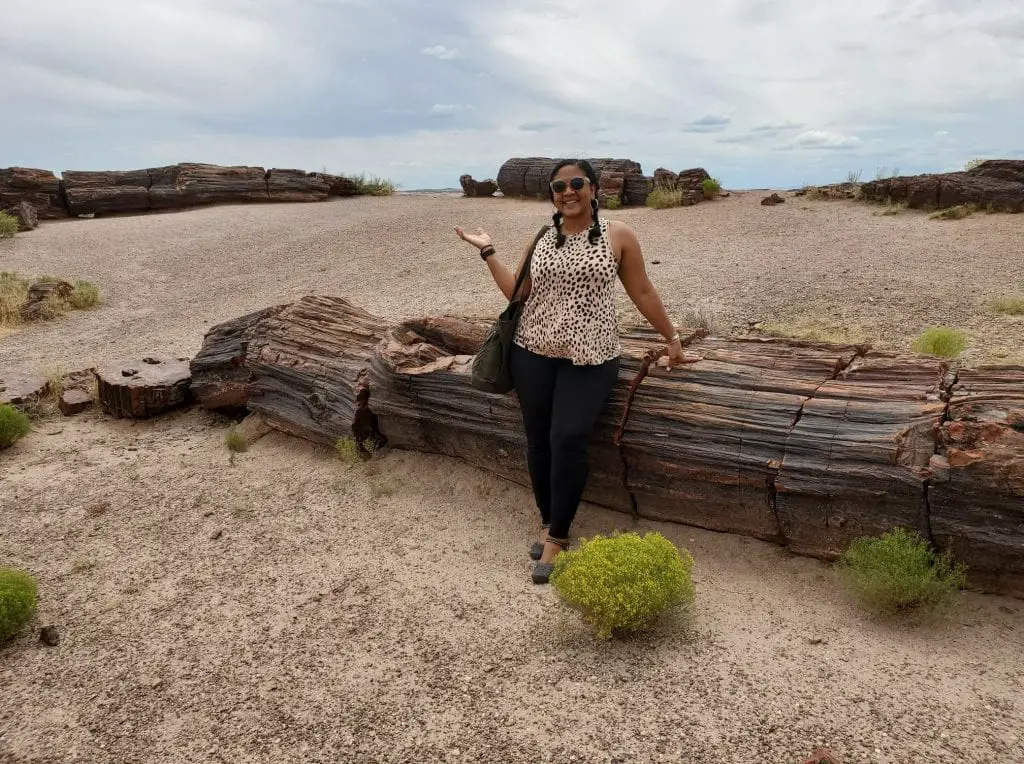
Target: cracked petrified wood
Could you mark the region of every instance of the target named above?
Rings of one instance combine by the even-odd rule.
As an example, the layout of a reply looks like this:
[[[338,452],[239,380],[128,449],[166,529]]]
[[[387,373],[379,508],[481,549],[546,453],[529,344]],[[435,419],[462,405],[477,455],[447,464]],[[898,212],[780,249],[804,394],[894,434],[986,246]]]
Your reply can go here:
[[[187,359],[153,355],[139,359],[105,365],[94,370],[97,383],[97,393],[99,401],[105,412],[116,417],[141,418],[152,416],[182,404],[188,400],[190,372]]]
[[[833,559],[855,538],[902,526],[918,530],[969,564],[969,582],[986,590],[1024,595],[1024,368],[993,367],[955,374],[946,362],[934,357],[873,351],[868,347],[776,339],[714,338],[691,331],[683,341],[704,360],[668,371],[650,363],[664,345],[651,331],[624,333],[621,375],[597,424],[585,500],[643,517],[673,521],[775,541],[803,554]],[[524,438],[515,395],[486,395],[470,386],[471,357],[485,337],[491,321],[444,316],[409,320],[392,326],[338,298],[309,297],[251,323],[248,352],[242,353],[250,408],[263,412],[271,426],[319,442],[333,443],[338,437],[376,438],[397,447],[456,457],[528,486]],[[223,342],[224,325],[210,332],[207,343]]]

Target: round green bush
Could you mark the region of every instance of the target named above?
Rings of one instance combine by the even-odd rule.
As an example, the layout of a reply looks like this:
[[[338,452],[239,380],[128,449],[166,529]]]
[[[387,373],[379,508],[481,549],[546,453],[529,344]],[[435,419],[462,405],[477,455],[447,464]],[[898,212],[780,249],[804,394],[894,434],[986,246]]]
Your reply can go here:
[[[966,583],[966,567],[956,562],[948,552],[937,556],[928,542],[917,533],[903,528],[896,528],[877,538],[863,536],[852,543],[837,562],[837,570],[841,579],[862,606],[873,612],[886,615],[917,609],[934,612],[945,610],[955,602],[957,593]]]
[[[22,412],[8,404],[2,404],[0,408],[0,448],[8,447],[27,434],[32,427],[29,418]]]
[[[648,627],[667,609],[693,602],[695,589],[691,576],[693,559],[687,550],[680,551],[660,533],[651,532],[642,536],[632,533],[615,533],[609,537],[598,535],[589,540],[583,539],[578,549],[563,552],[556,557],[550,581],[556,592],[567,605],[581,612],[586,620],[595,627],[599,638],[610,638],[613,633],[635,631]]]
[[[19,631],[33,617],[36,607],[37,585],[34,579],[23,571],[7,568],[0,568],[0,642],[7,640]]]

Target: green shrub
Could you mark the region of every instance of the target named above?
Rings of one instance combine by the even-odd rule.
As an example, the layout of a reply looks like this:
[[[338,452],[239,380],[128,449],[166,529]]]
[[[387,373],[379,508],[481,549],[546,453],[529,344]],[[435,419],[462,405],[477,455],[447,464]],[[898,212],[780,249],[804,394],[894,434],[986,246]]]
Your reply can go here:
[[[340,438],[336,441],[335,448],[341,461],[349,465],[354,465],[360,463],[363,459],[362,453],[356,440],[352,438]]]
[[[36,605],[37,585],[34,579],[22,571],[9,568],[0,568],[0,643],[15,635],[34,616]]]
[[[578,549],[562,552],[556,558],[550,581],[556,592],[568,606],[581,612],[586,620],[595,627],[599,638],[610,638],[614,632],[635,631],[649,626],[668,608],[691,603],[696,593],[691,576],[693,559],[685,549],[680,553],[671,542],[658,533],[649,533],[642,537],[635,533],[616,533],[609,537],[598,535],[588,540],[582,540]]]
[[[709,200],[715,198],[721,191],[721,184],[717,178],[706,178],[702,183],[702,190],[705,198]]]
[[[966,346],[966,340],[964,334],[957,330],[946,327],[932,327],[923,332],[913,343],[912,348],[915,352],[925,354],[951,358],[957,356]]]
[[[0,238],[9,238],[15,236],[19,229],[19,222],[17,218],[5,212],[0,211]]]
[[[970,216],[976,211],[976,206],[969,204],[964,204],[938,210],[930,214],[929,218],[935,220],[941,219],[944,220],[956,220],[963,219]]]
[[[1007,315],[1024,315],[1024,297],[1002,297],[992,301],[991,306],[993,311]]]
[[[616,210],[621,208],[622,204],[620,200],[616,197],[607,197],[603,200],[602,205],[605,209],[612,210]]]
[[[656,209],[664,209],[681,206],[683,198],[683,194],[682,190],[668,188],[659,186],[655,188],[648,194],[646,202],[647,206]]]
[[[30,420],[25,414],[9,404],[2,404],[0,408],[0,448],[6,448],[29,433],[31,427]]]
[[[954,562],[950,554],[935,555],[928,542],[918,534],[902,528],[897,528],[878,538],[860,538],[853,542],[836,564],[841,579],[850,589],[861,605],[874,612],[890,615],[899,612],[917,609],[934,612],[945,609],[955,601],[957,591],[966,584],[966,567]]]
[[[238,432],[236,426],[233,425],[226,434],[224,440],[225,445],[228,450],[233,453],[247,451],[248,447],[248,441],[242,433]]]
[[[89,281],[80,280],[76,280],[72,294],[70,298],[70,304],[76,309],[88,309],[94,307],[99,303],[100,299],[98,287]]]
[[[968,171],[972,170],[976,168],[986,161],[985,159],[975,158],[970,160],[965,163],[965,170]]]
[[[393,195],[397,189],[397,185],[389,180],[373,176],[367,177],[361,174],[353,178],[356,184],[356,191],[357,195],[388,196]]]

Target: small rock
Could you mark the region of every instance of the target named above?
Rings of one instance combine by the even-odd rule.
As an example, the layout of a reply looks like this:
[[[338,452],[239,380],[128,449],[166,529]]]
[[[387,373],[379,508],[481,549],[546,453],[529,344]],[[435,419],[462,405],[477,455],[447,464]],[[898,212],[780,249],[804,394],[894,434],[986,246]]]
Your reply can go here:
[[[822,637],[811,637],[807,640],[810,645],[816,645],[824,643],[825,641]]]
[[[770,196],[766,197],[761,200],[761,205],[766,206],[772,206],[784,203],[785,199],[780,196],[776,193],[772,193]]]
[[[56,626],[45,626],[40,631],[39,637],[41,642],[47,646],[54,647],[58,645],[60,640],[60,635]]]
[[[212,540],[216,540],[221,537],[223,533],[223,529],[217,529],[211,533],[210,538]]]
[[[66,389],[61,395],[58,406],[62,414],[66,416],[71,416],[83,411],[93,404],[93,400],[91,395],[88,391],[76,388]]]
[[[653,260],[650,262],[654,265],[658,265],[661,264],[661,261],[659,260]]]

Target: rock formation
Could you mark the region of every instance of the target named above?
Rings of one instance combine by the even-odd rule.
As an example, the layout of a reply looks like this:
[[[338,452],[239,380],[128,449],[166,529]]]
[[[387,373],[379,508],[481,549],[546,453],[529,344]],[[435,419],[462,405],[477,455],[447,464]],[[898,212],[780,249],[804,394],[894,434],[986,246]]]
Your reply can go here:
[[[532,157],[528,158],[513,158],[506,161],[499,170],[496,183],[504,196],[522,198],[550,198],[548,185],[551,172],[560,159],[543,157]],[[595,158],[588,159],[599,179],[604,172],[623,174],[623,187],[631,176],[643,177],[641,166],[632,160],[624,159]]]
[[[31,203],[39,219],[55,219],[67,217],[67,212],[62,199],[60,182],[52,172],[31,168],[12,167],[0,169],[0,209],[7,209],[17,207],[23,202]]]
[[[971,585],[1024,597],[1024,366],[990,367],[959,374],[940,358],[874,351],[870,347],[768,339],[706,337],[694,331],[683,340],[705,360],[669,372],[649,365],[661,342],[648,331],[623,334],[624,351],[621,376],[598,425],[585,499],[637,516],[678,522],[780,542],[801,554],[833,559],[856,537],[879,534],[896,525],[917,529],[969,565]],[[528,484],[516,396],[494,396],[477,391],[468,384],[472,355],[488,331],[488,322],[447,316],[416,319],[392,326],[339,298],[311,296],[261,317],[250,317],[229,331],[213,327],[200,355],[221,358],[225,375],[246,386],[248,405],[278,429],[327,444],[346,437],[454,456],[518,482]],[[216,363],[206,363],[205,375],[217,375]],[[221,346],[217,353],[204,353],[206,344]]]
[[[187,359],[174,358],[162,356],[148,356],[144,358],[108,364],[95,370],[98,398],[105,412],[115,417],[142,418],[155,415],[182,404],[188,400],[190,374]]]
[[[2,210],[18,220],[18,230],[22,232],[35,229],[38,225],[38,215],[34,206],[26,201],[22,200],[18,205]]]
[[[785,199],[778,194],[773,192],[770,196],[764,197],[761,201],[761,205],[766,206],[772,206],[785,203]]]
[[[475,181],[470,174],[463,174],[459,179],[463,192],[468,197],[486,197],[493,196],[498,190],[498,184],[492,179],[487,179],[483,181]]]
[[[906,203],[910,208],[939,209],[964,204],[972,204],[1002,212],[1024,212],[1024,160],[988,160],[968,171],[889,178],[864,183],[860,188],[863,198],[879,202]]]

